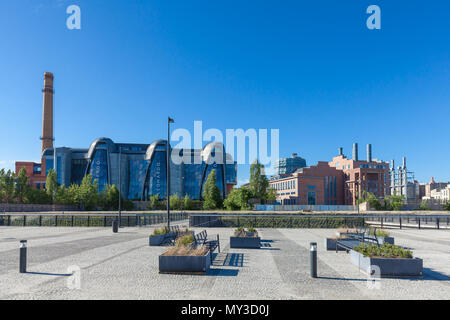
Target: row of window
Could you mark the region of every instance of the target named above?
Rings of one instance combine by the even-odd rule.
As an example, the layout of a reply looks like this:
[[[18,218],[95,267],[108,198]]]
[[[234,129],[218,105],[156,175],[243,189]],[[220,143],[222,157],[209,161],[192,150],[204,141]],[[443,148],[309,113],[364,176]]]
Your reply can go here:
[[[296,188],[296,180],[287,180],[289,181],[284,181],[272,184],[272,188],[273,188],[278,191],[292,189]]]

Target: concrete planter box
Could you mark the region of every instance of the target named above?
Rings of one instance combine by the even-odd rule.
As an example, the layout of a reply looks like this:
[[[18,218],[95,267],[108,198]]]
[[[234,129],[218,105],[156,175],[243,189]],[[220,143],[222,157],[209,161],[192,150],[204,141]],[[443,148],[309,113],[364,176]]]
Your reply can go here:
[[[351,263],[359,267],[360,270],[366,273],[370,270],[371,266],[377,266],[380,270],[380,277],[422,277],[423,271],[423,260],[418,258],[378,258],[364,257],[361,253],[351,250],[350,253]]]
[[[328,238],[326,238],[324,242],[324,245],[327,251],[336,251],[336,243],[338,239]],[[345,251],[345,249],[339,246],[338,251]]]
[[[234,236],[230,237],[230,248],[260,248],[260,237],[237,237]]]
[[[211,262],[210,253],[209,251],[206,255],[202,256],[173,256],[159,255],[159,273],[205,273],[210,269]]]
[[[167,233],[169,234],[157,235],[153,235],[149,236],[149,245],[152,246],[160,246],[162,243],[165,237],[168,236],[175,237],[176,233]]]

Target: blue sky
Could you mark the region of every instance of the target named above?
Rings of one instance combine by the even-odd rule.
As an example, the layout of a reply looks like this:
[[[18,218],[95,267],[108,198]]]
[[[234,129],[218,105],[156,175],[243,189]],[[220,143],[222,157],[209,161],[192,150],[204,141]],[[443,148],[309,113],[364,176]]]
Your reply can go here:
[[[39,161],[42,109],[42,75],[46,70],[55,74],[55,134],[57,146],[86,147],[98,137],[106,136],[117,142],[149,143],[166,135],[166,121],[168,114],[176,120],[174,128],[193,129],[193,120],[202,120],[204,128],[233,128],[280,129],[280,156],[288,156],[295,151],[306,159],[308,165],[331,160],[341,145],[350,157],[352,142],[359,142],[361,158],[365,159],[365,144],[372,143],[374,157],[385,160],[407,158],[409,167],[419,181],[428,181],[431,176],[440,181],[450,181],[450,34],[450,1],[353,0],[349,1],[189,1],[29,0],[0,2],[0,57],[2,73],[0,80],[0,109],[3,119],[0,129],[0,167],[13,167],[13,160]],[[367,30],[365,9],[373,3],[381,7],[381,30]],[[68,30],[66,8],[72,4],[80,5],[82,17],[81,30]],[[238,171],[238,180],[245,181],[248,177],[248,166],[241,166]]]

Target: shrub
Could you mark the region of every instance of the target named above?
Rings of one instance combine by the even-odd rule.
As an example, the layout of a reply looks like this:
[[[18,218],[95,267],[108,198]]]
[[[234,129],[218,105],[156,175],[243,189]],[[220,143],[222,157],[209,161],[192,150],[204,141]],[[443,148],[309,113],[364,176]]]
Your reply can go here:
[[[419,207],[419,210],[428,211],[432,209],[428,206],[428,205],[427,201],[423,200],[425,201],[422,201]]]
[[[176,240],[176,244],[174,244],[178,247],[183,246],[187,246],[193,243],[194,241],[194,236],[193,238],[192,234],[188,234],[181,237],[178,237]]]
[[[380,246],[372,245],[373,244],[368,245],[363,243],[354,248],[354,250],[362,254],[366,257],[370,257],[393,258],[412,258],[413,256],[411,250],[404,249],[398,246],[386,243]]]
[[[155,228],[154,232],[153,230],[153,235],[162,235],[170,232],[170,231],[167,227],[163,227],[161,228]]]
[[[445,204],[444,205],[444,210],[450,211],[450,200]]]

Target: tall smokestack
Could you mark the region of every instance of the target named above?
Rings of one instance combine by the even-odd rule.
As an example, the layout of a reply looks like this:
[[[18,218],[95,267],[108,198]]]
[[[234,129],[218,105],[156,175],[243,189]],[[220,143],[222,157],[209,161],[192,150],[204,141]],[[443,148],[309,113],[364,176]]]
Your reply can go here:
[[[403,162],[403,169],[407,168],[406,167],[406,157],[404,157],[402,158]]]
[[[42,146],[41,153],[43,153],[45,149],[49,148],[53,148],[53,139],[54,141],[53,132],[53,96],[54,92],[53,87],[53,81],[54,77],[52,73],[48,72],[44,72],[44,88],[42,89],[43,95],[43,119],[42,134],[41,138],[42,142]]]
[[[342,156],[343,154],[343,148],[341,147],[339,147],[338,152],[339,152],[339,156]]]
[[[354,161],[358,161],[359,160],[358,157],[358,143],[354,143],[353,146],[353,151],[352,158]]]
[[[391,161],[391,169],[394,170],[395,170],[395,161],[393,158]]]
[[[372,148],[371,144],[367,144],[367,161],[370,162],[372,161]]]

